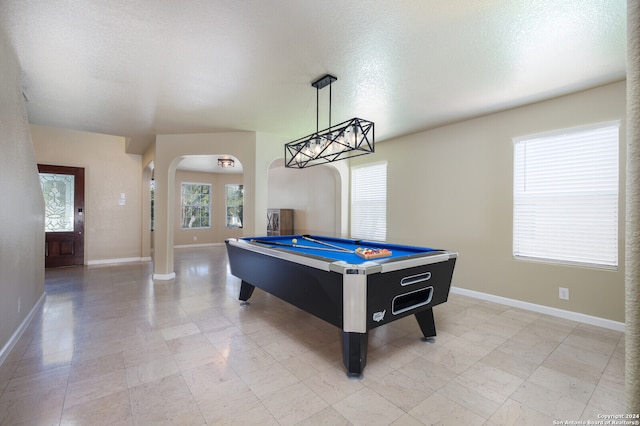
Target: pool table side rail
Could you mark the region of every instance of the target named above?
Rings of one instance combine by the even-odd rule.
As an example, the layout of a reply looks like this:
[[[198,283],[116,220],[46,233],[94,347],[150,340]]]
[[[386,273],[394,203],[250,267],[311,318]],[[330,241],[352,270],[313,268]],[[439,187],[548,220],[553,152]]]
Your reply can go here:
[[[446,250],[435,250],[420,252],[415,254],[392,258],[377,259],[369,260],[355,264],[318,255],[296,252],[276,246],[269,246],[246,239],[228,239],[225,243],[258,253],[322,270],[335,272],[343,274],[348,270],[358,270],[366,275],[370,274],[390,272],[417,266],[446,261],[457,257],[457,253]]]
[[[307,266],[326,271],[330,271],[329,264],[334,261],[332,259],[319,256],[306,255],[297,253],[297,254],[287,250],[276,247],[278,246],[269,247],[262,244],[240,239],[228,239],[225,243],[243,249],[288,261],[298,263]]]
[[[266,292],[307,312],[341,329],[343,325],[343,275],[330,271],[326,268],[320,269],[300,263],[292,262],[271,253],[264,253],[260,250],[248,250],[245,245],[227,243],[227,248],[230,268],[233,275],[241,279],[241,300],[245,301],[249,298],[253,287],[259,288]],[[248,290],[248,297],[242,299],[243,289]]]

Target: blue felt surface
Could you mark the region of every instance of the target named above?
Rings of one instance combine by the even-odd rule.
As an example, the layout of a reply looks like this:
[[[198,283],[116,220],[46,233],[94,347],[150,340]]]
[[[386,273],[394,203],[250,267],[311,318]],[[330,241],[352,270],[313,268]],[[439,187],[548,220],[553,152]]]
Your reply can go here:
[[[275,236],[253,237],[242,238],[243,240],[256,242],[271,243],[273,248],[288,250],[295,253],[302,253],[331,259],[335,261],[343,261],[352,264],[357,264],[369,261],[392,259],[413,255],[427,253],[438,249],[400,245],[368,241],[364,241],[312,235],[308,235],[310,238],[354,251],[358,247],[379,249],[385,248],[391,251],[392,255],[388,257],[373,259],[365,259],[353,253],[324,250],[321,249],[331,248],[315,242],[304,239],[302,235],[289,235],[285,236]],[[312,248],[286,246],[292,244],[293,239],[297,240],[297,245],[302,246],[307,246]]]

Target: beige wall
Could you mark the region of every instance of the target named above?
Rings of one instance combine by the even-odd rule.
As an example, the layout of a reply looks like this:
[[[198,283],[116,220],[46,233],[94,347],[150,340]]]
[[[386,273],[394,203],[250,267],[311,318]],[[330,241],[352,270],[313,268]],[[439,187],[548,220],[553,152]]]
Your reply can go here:
[[[125,154],[125,139],[121,137],[31,125],[31,133],[35,149],[37,162],[43,164],[85,167],[85,263],[122,259],[141,259],[142,219],[142,176],[141,155]],[[121,194],[125,194],[125,205],[120,204]]]
[[[294,233],[332,236],[341,236],[339,211],[342,207],[340,197],[341,189],[341,177],[332,165],[320,165],[304,169],[284,168],[284,161],[278,161],[269,169],[268,182],[268,208],[288,208],[294,210]]]
[[[531,134],[620,119],[621,151],[620,212],[624,212],[625,116],[625,86],[623,82],[419,133],[378,144],[374,155],[352,159],[352,165],[388,160],[388,241],[451,249],[460,252],[454,276],[454,285],[462,288],[621,322],[624,322],[624,214],[619,214],[619,267],[617,271],[555,265],[514,260],[512,254],[512,195],[513,153],[512,138]],[[558,300],[558,286],[570,289],[570,301]]]
[[[217,174],[217,185],[214,189],[215,203],[214,210],[217,218],[216,225],[218,232],[218,238],[217,242],[222,243],[225,239],[232,238],[238,238],[243,236],[244,232],[243,228],[226,228],[226,184],[243,184],[243,174]]]
[[[0,29],[0,197],[1,201],[0,206],[0,365],[5,361],[18,364],[19,359],[6,358],[16,339],[11,337],[26,324],[25,320],[44,295],[44,205],[33,148],[30,137],[26,111],[22,90],[21,73],[15,54],[6,44],[6,38]],[[13,371],[10,367],[4,371]],[[22,354],[21,350],[13,353]]]
[[[243,237],[243,228],[226,228],[226,199],[225,184],[243,184],[243,174],[226,174],[210,173],[176,170],[174,191],[176,195],[176,201],[174,213],[174,246],[201,244],[223,243],[225,239]],[[207,229],[181,229],[181,186],[182,182],[208,184],[212,185],[212,198],[211,227]]]
[[[251,232],[245,232],[245,235],[266,235],[267,223],[267,217],[266,212],[268,208],[269,178],[269,168],[276,162],[283,161],[284,145],[288,141],[271,134],[256,133],[256,154],[255,171],[252,179],[256,181],[254,194],[247,194],[247,189],[245,186],[245,198],[252,195],[255,201],[254,210],[256,212],[254,220],[255,225]],[[244,172],[246,176],[249,171],[245,167]],[[247,208],[245,205],[245,213]]]
[[[238,159],[243,166],[244,204],[244,222],[243,235],[254,234],[256,225],[261,225],[256,219],[256,190],[261,184],[256,177],[257,164],[256,153],[256,134],[252,132],[227,132],[210,134],[158,135],[154,147],[154,175],[156,187],[155,204],[154,251],[153,255],[154,267],[154,279],[170,279],[174,273],[173,256],[176,216],[175,206],[179,199],[179,195],[175,191],[176,167],[183,156],[194,155],[231,155]],[[266,177],[266,165],[261,175]],[[264,225],[266,230],[266,218]]]

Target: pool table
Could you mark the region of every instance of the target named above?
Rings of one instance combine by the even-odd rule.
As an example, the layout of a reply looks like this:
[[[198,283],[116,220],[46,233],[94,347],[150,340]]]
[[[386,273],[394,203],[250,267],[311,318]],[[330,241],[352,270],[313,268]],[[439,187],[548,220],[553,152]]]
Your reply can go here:
[[[447,301],[457,255],[453,251],[357,240],[309,235],[290,235],[231,239],[225,241],[232,275],[241,279],[239,299],[244,302],[248,301],[256,287],[269,293],[341,329],[343,359],[349,377],[361,377],[366,363],[369,330],[409,315],[415,316],[426,341],[432,341],[436,333],[432,307]],[[382,257],[370,258],[355,251],[366,248]]]

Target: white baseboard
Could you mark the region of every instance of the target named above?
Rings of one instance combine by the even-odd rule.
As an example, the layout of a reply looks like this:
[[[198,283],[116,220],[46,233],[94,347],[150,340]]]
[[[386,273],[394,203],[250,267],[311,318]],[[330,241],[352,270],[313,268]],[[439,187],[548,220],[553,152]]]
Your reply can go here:
[[[198,244],[178,245],[174,245],[174,248],[195,248],[200,247],[215,246],[219,246],[225,244],[223,243],[204,243],[202,244]]]
[[[20,325],[15,331],[11,337],[8,341],[0,351],[0,366],[3,364],[7,357],[31,322],[38,311],[40,309],[46,298],[46,294],[44,291],[42,295],[26,317],[24,319]]]
[[[203,244],[180,245],[175,245],[173,249],[186,248],[198,248],[212,246],[219,246],[225,243],[205,243]],[[152,279],[157,280],[164,281],[174,279],[176,276],[175,272],[168,274],[153,274]]]
[[[139,262],[144,261],[149,261],[152,259],[149,257],[133,257],[131,258],[119,258],[113,259],[91,260],[87,261],[87,265],[91,266],[92,265],[116,264],[121,263]]]
[[[625,325],[624,323],[588,315],[564,310],[517,300],[461,288],[452,286],[450,290],[451,293],[458,294],[505,305],[554,316],[583,323],[597,326],[625,333]]]
[[[173,272],[169,274],[153,274],[152,279],[155,280],[170,280],[175,278],[176,276],[175,272]]]

